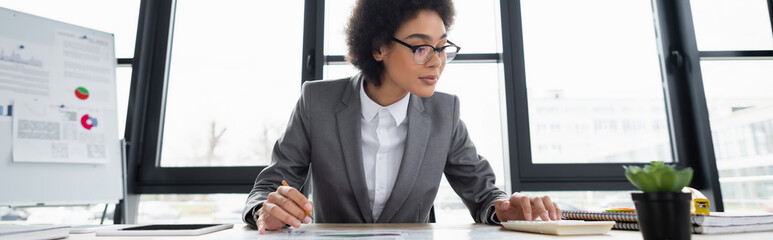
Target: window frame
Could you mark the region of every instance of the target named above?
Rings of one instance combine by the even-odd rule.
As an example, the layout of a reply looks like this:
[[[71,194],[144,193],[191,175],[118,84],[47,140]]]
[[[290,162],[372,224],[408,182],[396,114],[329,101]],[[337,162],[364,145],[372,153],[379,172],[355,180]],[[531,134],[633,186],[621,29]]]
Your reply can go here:
[[[773,60],[773,50],[726,50],[722,51],[698,51],[699,56],[697,61],[697,65],[700,68],[700,62],[717,60],[721,61],[728,60]],[[703,97],[703,106],[706,112],[705,117],[706,126],[704,130],[709,134],[704,137],[709,138],[708,141],[711,156],[713,173],[712,180],[713,187],[716,193],[711,196],[707,195],[712,203],[713,206],[715,202],[722,204],[723,202],[723,198],[719,186],[719,174],[716,162],[714,147],[709,124],[708,109],[704,92],[704,87],[701,80],[700,84],[696,87],[700,92]],[[771,29],[773,33],[773,0],[766,0],[769,14],[769,20],[771,23]],[[724,206],[720,205],[717,209],[711,211],[724,211]],[[698,73],[700,74],[700,69],[698,69]],[[689,12],[689,4],[687,8]],[[692,20],[691,16],[689,19]]]
[[[712,202],[712,211],[723,211],[723,204],[721,195],[708,115],[699,62],[699,57],[689,1],[652,0],[652,4],[659,44],[659,55],[663,79],[672,155],[676,164],[680,167],[692,167],[695,171],[693,182],[689,185],[702,191]],[[501,0],[500,4],[502,13],[503,38],[507,116],[510,156],[510,180],[513,191],[552,191],[561,190],[584,191],[636,190],[624,176],[623,165],[634,165],[643,166],[643,163],[597,163],[575,164],[536,164],[532,162],[526,84],[522,21],[520,1]]]
[[[256,175],[266,166],[236,167],[163,167],[159,165],[168,67],[175,0],[141,1],[134,58],[118,58],[119,65],[132,65],[132,77],[125,133],[127,162],[126,169],[128,194],[243,193],[252,188]],[[700,60],[715,59],[773,58],[773,51],[698,51],[690,9],[688,0],[677,1],[653,0],[661,46],[669,46],[660,50],[664,87],[673,155],[678,166],[691,166],[696,172],[691,186],[699,189],[709,197],[714,211],[723,211],[723,206],[700,68]],[[500,0],[502,39],[502,53],[490,53],[459,54],[453,62],[490,62],[503,64],[504,72],[509,161],[505,165],[510,187],[513,191],[598,190],[634,190],[633,186],[624,177],[621,165],[644,165],[640,163],[630,164],[535,164],[531,162],[531,154],[526,86],[520,1]],[[323,66],[346,63],[343,55],[323,55],[324,27],[324,0],[304,0],[303,57],[301,82],[323,78]],[[773,0],[767,0],[770,14],[773,23]]]
[[[176,0],[155,1],[143,0],[140,7],[140,14],[135,51],[135,57],[132,62],[132,80],[125,133],[127,162],[126,170],[127,180],[127,192],[131,194],[173,194],[208,193],[243,193],[252,188],[256,174],[266,166],[242,167],[160,167],[160,152],[162,141],[168,66],[171,51],[169,47],[171,43]]]

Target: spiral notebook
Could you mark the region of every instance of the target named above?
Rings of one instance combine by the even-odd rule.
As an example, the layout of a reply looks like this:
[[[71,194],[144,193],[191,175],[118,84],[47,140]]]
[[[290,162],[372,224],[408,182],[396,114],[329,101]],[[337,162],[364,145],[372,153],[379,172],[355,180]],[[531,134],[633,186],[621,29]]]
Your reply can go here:
[[[720,226],[743,225],[768,224],[773,224],[773,214],[766,213],[748,214],[744,214],[721,212],[713,212],[709,215],[692,214],[691,220],[693,224],[701,225]],[[562,219],[571,220],[585,220],[606,221],[629,222],[638,222],[638,215],[634,212],[612,212],[590,211],[562,211]]]
[[[726,233],[769,231],[773,230],[773,214],[740,214],[717,212],[712,212],[711,215],[705,215],[693,214],[691,218],[693,225],[693,233],[703,234]],[[616,221],[612,229],[621,230],[639,230],[638,219],[638,215],[634,212],[612,212],[590,211],[562,211],[562,219],[569,220],[604,221]]]
[[[581,220],[604,221],[629,222],[638,222],[638,215],[634,212],[613,212],[591,211],[562,211],[562,219],[571,220]]]
[[[773,231],[773,223],[769,223],[765,224],[734,225],[720,226],[704,225],[692,224],[692,232],[698,234],[710,234],[733,233],[754,232],[769,231]],[[620,230],[629,230],[638,231],[640,228],[638,223],[634,222],[617,222],[613,225],[613,229]]]

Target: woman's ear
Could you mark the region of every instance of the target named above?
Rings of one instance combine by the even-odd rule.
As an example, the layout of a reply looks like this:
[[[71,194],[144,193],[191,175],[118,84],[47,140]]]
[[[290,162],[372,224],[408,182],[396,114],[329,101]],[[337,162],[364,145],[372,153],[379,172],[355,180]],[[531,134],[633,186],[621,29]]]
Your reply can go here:
[[[375,60],[381,62],[379,61],[383,61],[385,57],[388,53],[389,49],[388,50],[387,46],[381,46],[379,47],[374,49],[372,53]]]
[[[375,60],[380,62],[381,61],[383,60],[383,55],[384,55],[382,50],[380,49],[374,49],[372,53]]]

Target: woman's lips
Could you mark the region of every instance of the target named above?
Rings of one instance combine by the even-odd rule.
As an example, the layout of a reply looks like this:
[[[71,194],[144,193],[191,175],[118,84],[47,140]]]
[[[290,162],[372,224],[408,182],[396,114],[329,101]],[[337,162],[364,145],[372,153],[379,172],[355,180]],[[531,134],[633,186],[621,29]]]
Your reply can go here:
[[[423,76],[418,78],[420,79],[429,85],[434,85],[438,80],[438,76],[434,75],[431,75],[427,76]]]

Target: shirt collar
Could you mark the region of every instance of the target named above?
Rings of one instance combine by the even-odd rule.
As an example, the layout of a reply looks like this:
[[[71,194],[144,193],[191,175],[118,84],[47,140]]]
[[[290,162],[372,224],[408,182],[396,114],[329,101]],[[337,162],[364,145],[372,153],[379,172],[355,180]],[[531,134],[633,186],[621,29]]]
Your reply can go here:
[[[395,122],[399,125],[404,121],[407,115],[407,109],[411,94],[409,93],[401,99],[391,105],[385,107],[380,105],[368,97],[364,89],[364,82],[360,89],[360,98],[362,109],[362,115],[366,121],[366,122],[370,122],[376,115],[380,109],[385,108],[389,111]]]

